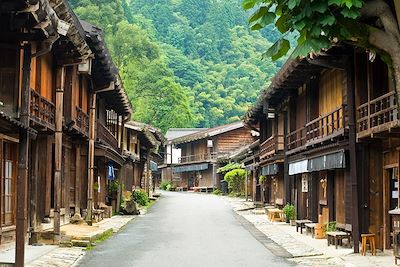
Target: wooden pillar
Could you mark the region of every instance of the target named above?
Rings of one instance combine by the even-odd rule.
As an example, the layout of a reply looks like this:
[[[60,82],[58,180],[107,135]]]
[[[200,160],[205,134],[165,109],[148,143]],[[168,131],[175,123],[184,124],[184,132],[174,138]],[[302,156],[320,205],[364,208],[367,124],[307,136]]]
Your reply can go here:
[[[96,114],[96,94],[91,92],[90,97],[89,122],[89,137],[88,170],[88,174],[87,209],[87,216],[86,220],[90,226],[92,222],[93,199],[93,185],[94,175],[95,143],[95,136]]]
[[[54,183],[54,234],[56,237],[60,235],[60,228],[61,220],[60,222],[61,194],[61,188],[62,166],[62,138],[63,104],[64,89],[65,79],[65,69],[62,65],[57,68],[56,98],[55,104],[56,108],[55,115],[55,135],[54,133],[55,141],[55,150]]]
[[[287,203],[292,203],[290,189],[291,191],[290,181],[289,170],[288,157],[286,156],[287,146],[287,139],[286,137],[288,133],[288,114],[286,110],[284,113],[284,160],[283,167],[284,187],[284,200],[283,204],[285,205]]]
[[[30,227],[31,237],[28,244],[36,244],[38,241],[37,217],[38,211],[38,200],[39,168],[39,141],[36,139],[32,144],[31,159],[32,157],[31,166],[30,189]]]
[[[75,214],[80,214],[80,208],[81,198],[80,200],[81,194],[80,195],[81,187],[81,144],[77,144],[76,147],[75,154],[76,152],[75,161]]]
[[[336,188],[335,190],[334,186],[335,172],[331,170],[329,170],[328,169],[326,178],[327,180],[327,187],[326,192],[327,198],[327,202],[329,213],[329,221],[335,221],[335,202],[334,204],[335,199],[334,196]]]
[[[20,128],[19,135],[19,155],[18,166],[17,189],[16,239],[15,266],[19,267],[24,266],[25,252],[25,240],[27,229],[27,194],[28,172],[29,139],[28,129],[24,128]],[[23,51],[24,51],[23,58],[22,82],[21,109],[20,121],[24,127],[29,127],[29,117],[30,95],[30,87],[31,45],[25,45]]]
[[[255,202],[257,198],[256,191],[257,185],[256,170],[257,172],[256,163],[255,157],[253,160],[253,167],[254,165],[252,173],[253,190],[253,202]]]
[[[346,84],[347,94],[347,98],[349,134],[349,161],[350,165],[349,167],[351,188],[352,210],[352,229],[354,244],[354,252],[357,253],[359,252],[359,243],[360,239],[359,224],[359,205],[358,196],[357,173],[356,146],[356,127],[355,123],[356,119],[355,112],[355,88],[353,80],[353,72],[354,66],[353,57],[350,57],[350,60],[347,61],[346,78],[347,82]]]

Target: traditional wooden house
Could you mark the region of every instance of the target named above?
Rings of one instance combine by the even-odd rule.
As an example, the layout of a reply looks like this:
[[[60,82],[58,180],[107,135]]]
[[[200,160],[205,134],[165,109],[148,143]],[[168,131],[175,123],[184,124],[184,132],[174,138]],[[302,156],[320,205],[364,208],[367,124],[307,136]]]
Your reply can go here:
[[[166,140],[164,144],[164,152],[163,163],[159,167],[161,171],[161,181],[169,181],[173,182],[172,166],[179,163],[179,159],[181,156],[181,149],[177,148],[172,144],[172,140],[188,135],[196,133],[200,131],[207,130],[207,128],[171,128],[166,132],[165,136]]]
[[[143,189],[151,195],[151,193],[155,187],[154,183],[156,177],[158,162],[161,157],[159,151],[164,141],[164,137],[159,130],[149,125],[143,123],[132,121],[130,121],[125,124],[124,135],[125,136],[123,144],[123,153],[125,160],[121,176],[124,190],[132,191],[134,189]]]
[[[117,191],[113,185],[121,174],[120,170],[124,163],[124,159],[122,153],[122,147],[124,138],[124,125],[130,118],[132,110],[131,106],[116,67],[113,62],[104,40],[102,30],[95,26],[81,20],[87,39],[87,41],[95,56],[91,68],[91,88],[90,97],[86,99],[90,111],[89,118],[88,181],[86,198],[87,202],[86,208],[88,221],[92,218],[90,206],[95,208],[94,212],[99,213],[106,211],[104,216],[111,216],[113,211],[117,210],[119,203]]]
[[[46,217],[54,222],[54,234],[59,234],[60,224],[69,217],[69,188],[68,179],[63,179],[63,170],[67,170],[69,166],[63,153],[65,148],[70,146],[73,136],[63,136],[64,94],[66,87],[71,81],[67,74],[76,65],[89,62],[92,52],[85,41],[85,36],[79,23],[66,1],[59,0],[45,1],[20,1],[2,1],[0,14],[2,38],[0,42],[1,63],[0,74],[2,130],[0,144],[2,195],[1,202],[2,228],[1,243],[13,240],[16,231],[17,248],[16,253],[16,266],[22,266],[24,259],[24,244],[28,226],[32,243],[37,239],[37,234],[42,228],[42,222]],[[85,131],[81,128],[76,128],[83,136]],[[78,105],[73,108],[84,108]]]
[[[223,178],[216,172],[219,167],[218,159],[228,156],[232,152],[243,146],[253,143],[255,139],[250,129],[246,128],[242,122],[238,122],[209,129],[199,131],[192,134],[182,136],[171,140],[171,146],[179,149],[181,154],[176,164],[171,164],[171,173],[173,183],[184,190],[196,189],[210,192],[215,188],[219,188],[219,181]],[[170,157],[171,159],[175,156],[171,153]]]
[[[248,112],[245,119],[246,123],[252,126],[260,125],[260,175],[275,176],[275,181],[271,188],[275,187],[275,204],[295,203],[297,218],[318,221],[321,217],[323,222],[335,221],[339,224],[347,225],[358,236],[359,223],[358,218],[357,183],[355,157],[354,98],[353,70],[352,65],[353,59],[352,48],[332,47],[331,49],[313,57],[289,60],[272,80],[271,85],[266,89],[253,109]],[[268,189],[263,200],[268,200],[268,196],[274,196],[273,192]]]
[[[23,266],[26,233],[30,232],[30,243],[37,243],[41,232],[49,229],[56,241],[60,234],[60,225],[69,222],[69,218],[75,213],[81,214],[85,209],[88,221],[92,220],[94,181],[95,175],[106,177],[101,159],[107,163],[121,159],[121,166],[123,161],[121,148],[123,123],[130,117],[131,107],[126,94],[123,89],[117,70],[110,59],[99,29],[78,20],[65,0],[20,1],[2,1],[0,15],[0,26],[3,37],[0,42],[0,55],[2,59],[0,63],[0,158],[2,163],[0,167],[1,195],[0,201],[1,219],[1,244],[14,240],[15,232],[17,241],[16,258],[16,266]],[[95,144],[98,152],[95,165]]]
[[[355,79],[355,98],[357,119],[356,123],[357,133],[357,154],[360,195],[360,216],[361,232],[370,232],[376,234],[377,248],[383,249],[390,248],[392,244],[392,222],[389,216],[388,211],[399,207],[399,174],[400,152],[400,119],[398,105],[396,100],[394,82],[386,64],[378,56],[374,59],[367,53],[360,51],[355,51],[354,57]]]

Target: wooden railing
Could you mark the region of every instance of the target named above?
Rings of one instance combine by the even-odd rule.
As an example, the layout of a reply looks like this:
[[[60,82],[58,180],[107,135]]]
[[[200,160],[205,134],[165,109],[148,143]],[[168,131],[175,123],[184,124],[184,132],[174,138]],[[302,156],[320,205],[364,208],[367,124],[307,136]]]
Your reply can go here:
[[[385,131],[385,126],[391,123],[399,120],[400,118],[397,108],[397,101],[394,90],[386,94],[364,104],[359,106],[357,109],[357,127],[358,133],[367,133],[372,130],[382,127],[381,131]]]
[[[116,138],[104,125],[99,122],[97,122],[97,139],[104,143],[108,145],[116,151],[120,151],[118,146],[118,142]]]
[[[35,90],[31,89],[31,94],[30,113],[32,117],[32,119],[39,123],[44,124],[48,126],[54,126],[55,122],[55,106],[54,104],[43,97],[37,92]]]
[[[306,138],[307,142],[321,139],[332,135],[339,130],[344,128],[346,124],[346,115],[345,117],[346,106],[342,105],[341,107],[337,108],[329,113],[321,116],[306,124],[306,134],[307,134]]]
[[[199,162],[206,161],[211,161],[217,159],[218,155],[220,155],[216,152],[212,152],[214,153],[208,153],[192,155],[184,156],[178,158],[178,162],[181,163]]]
[[[266,157],[274,155],[277,151],[285,149],[284,148],[284,137],[283,135],[279,135],[275,136],[273,135],[262,143],[260,146],[260,158],[266,158]]]
[[[338,134],[342,134],[346,126],[346,105],[342,105],[334,110],[315,119],[306,124],[305,126],[292,132],[287,135],[287,149],[288,151],[305,146],[310,143],[322,141],[322,140],[331,138],[333,136]]]
[[[304,127],[301,128],[296,130],[288,134],[286,138],[287,144],[287,150],[289,150],[296,149],[296,148],[304,146],[306,143],[306,128]]]
[[[76,124],[79,129],[84,133],[88,134],[89,130],[89,118],[88,114],[85,113],[80,107],[76,107]]]

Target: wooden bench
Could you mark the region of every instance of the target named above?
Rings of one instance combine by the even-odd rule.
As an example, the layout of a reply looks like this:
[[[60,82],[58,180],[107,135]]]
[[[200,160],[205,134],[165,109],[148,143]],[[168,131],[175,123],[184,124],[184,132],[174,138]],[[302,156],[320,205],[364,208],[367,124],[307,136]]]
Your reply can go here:
[[[303,219],[305,220],[298,220],[294,221],[296,222],[296,231],[297,233],[299,228],[300,228],[300,232],[302,235],[303,231],[303,228],[305,228],[305,224],[311,223],[313,222],[307,219]]]
[[[212,193],[214,189],[213,187],[209,187],[204,186],[200,187],[193,187],[194,192],[208,193]]]
[[[336,249],[338,245],[343,246],[343,240],[346,239],[348,240],[348,245],[351,249],[352,245],[352,236],[351,232],[353,227],[349,224],[336,224],[337,231],[328,232],[326,233],[327,237],[328,247],[330,244],[334,244]]]
[[[315,229],[316,223],[305,223],[304,226],[305,226],[306,234],[309,233],[311,233],[313,239],[315,235]]]
[[[284,222],[285,220],[283,214],[283,210],[275,208],[271,208],[273,209],[267,209],[267,213],[268,219],[272,222]]]
[[[338,245],[343,245],[342,241],[344,240],[342,239],[348,239],[348,241],[351,247],[351,236],[349,233],[341,231],[335,231],[333,232],[326,232],[328,245],[328,246],[334,243],[336,250]]]
[[[99,222],[104,219],[104,210],[102,209],[94,209],[93,212],[93,218],[95,222]]]

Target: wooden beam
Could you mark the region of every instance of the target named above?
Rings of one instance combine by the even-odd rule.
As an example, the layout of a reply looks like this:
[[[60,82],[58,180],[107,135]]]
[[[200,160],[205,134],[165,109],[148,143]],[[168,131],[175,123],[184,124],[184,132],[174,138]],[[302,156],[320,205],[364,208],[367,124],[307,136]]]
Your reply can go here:
[[[352,231],[354,243],[354,252],[357,253],[359,252],[359,243],[360,239],[359,222],[359,206],[358,195],[357,172],[356,143],[356,125],[355,102],[355,86],[353,81],[354,69],[354,58],[352,57],[347,60],[346,77],[347,102],[349,121],[348,123],[349,127],[349,156],[350,168],[349,166],[350,177],[352,206]]]
[[[55,150],[54,183],[54,232],[55,238],[60,238],[60,231],[61,223],[60,219],[61,197],[62,157],[62,138],[63,104],[64,91],[65,81],[65,66],[57,67],[56,101],[55,124],[55,132],[54,136],[55,140]]]
[[[38,201],[39,167],[39,142],[36,138],[36,140],[32,142],[32,146],[31,157],[32,161],[31,162],[32,170],[31,168],[30,187],[30,207],[29,205],[30,211],[30,232],[31,236],[29,240],[30,245],[38,243],[38,226],[37,222],[38,222],[37,216],[38,208],[37,209]]]
[[[15,262],[15,266],[20,267],[24,267],[25,253],[25,240],[27,229],[27,198],[28,176],[29,137],[28,130],[25,128],[20,128],[20,137],[19,152],[17,186],[17,204],[16,227],[16,239]],[[30,88],[31,58],[31,46],[29,44],[24,46],[23,62],[22,81],[21,110],[21,122],[24,126],[29,127]]]
[[[95,146],[95,141],[96,109],[96,93],[90,92],[89,121],[89,139],[88,162],[88,174],[87,209],[87,216],[86,220],[90,226],[92,223],[93,197],[94,170]]]
[[[81,158],[81,144],[79,143],[80,144],[76,144],[76,148],[75,153],[76,153],[75,160],[75,214],[80,214],[80,205],[81,201],[80,197],[81,183]]]

